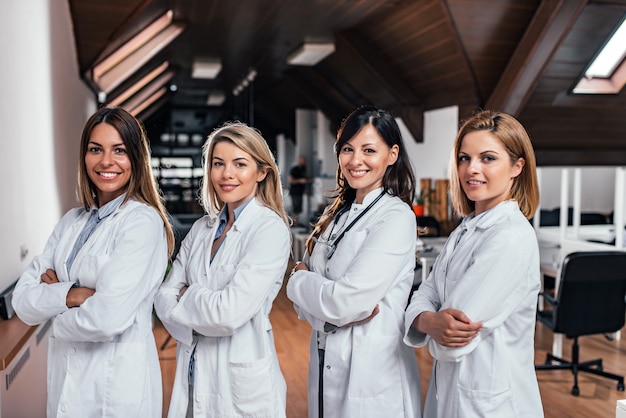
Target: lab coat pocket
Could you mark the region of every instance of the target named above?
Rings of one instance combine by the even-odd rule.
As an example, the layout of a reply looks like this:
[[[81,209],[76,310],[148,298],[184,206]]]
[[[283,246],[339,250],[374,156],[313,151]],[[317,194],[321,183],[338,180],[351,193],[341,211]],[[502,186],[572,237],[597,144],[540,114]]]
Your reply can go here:
[[[501,391],[484,391],[465,388],[459,385],[458,387],[459,393],[459,410],[466,418],[491,416],[500,418],[517,417],[515,413],[510,389],[506,389]]]
[[[129,342],[119,343],[106,343],[111,351],[106,373],[110,378],[107,383],[108,390],[110,390],[110,394],[111,406],[138,405],[151,396],[149,369],[145,360],[150,351],[144,342]]]
[[[223,290],[230,281],[231,281],[235,274],[237,269],[237,265],[218,265],[211,269],[211,274],[209,278],[208,286],[210,290],[218,291]]]
[[[238,414],[248,417],[273,416],[273,408],[276,403],[274,385],[274,373],[272,369],[273,361],[272,356],[266,356],[261,359],[249,362],[230,362],[231,385],[234,407]]]
[[[359,335],[354,337],[351,359],[348,395],[349,399],[400,399],[402,395],[401,380],[401,373],[399,359],[399,346],[401,342],[397,336],[367,336]],[[398,402],[398,406],[402,408],[402,402]],[[390,403],[389,407],[396,408]],[[389,416],[398,416],[390,413]]]

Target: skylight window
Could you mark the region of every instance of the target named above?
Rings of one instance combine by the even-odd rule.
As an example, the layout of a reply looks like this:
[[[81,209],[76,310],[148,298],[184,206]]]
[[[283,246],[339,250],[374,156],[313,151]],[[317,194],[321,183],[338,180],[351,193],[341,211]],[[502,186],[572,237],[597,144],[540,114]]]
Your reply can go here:
[[[616,94],[621,90],[626,82],[626,62],[624,59],[626,56],[626,18],[624,18],[618,28],[585,72],[584,76],[572,91],[576,94]]]

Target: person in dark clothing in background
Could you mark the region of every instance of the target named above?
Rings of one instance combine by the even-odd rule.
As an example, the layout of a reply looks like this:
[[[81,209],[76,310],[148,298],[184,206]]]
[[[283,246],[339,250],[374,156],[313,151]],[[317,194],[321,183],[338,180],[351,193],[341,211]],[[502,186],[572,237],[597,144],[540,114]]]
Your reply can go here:
[[[303,200],[303,196],[305,193],[307,185],[309,182],[307,175],[307,168],[306,166],[307,162],[306,157],[301,155],[298,159],[298,164],[291,168],[288,178],[288,182],[290,185],[290,194],[292,201],[292,218],[294,227],[298,225],[298,218],[301,212],[302,214]]]

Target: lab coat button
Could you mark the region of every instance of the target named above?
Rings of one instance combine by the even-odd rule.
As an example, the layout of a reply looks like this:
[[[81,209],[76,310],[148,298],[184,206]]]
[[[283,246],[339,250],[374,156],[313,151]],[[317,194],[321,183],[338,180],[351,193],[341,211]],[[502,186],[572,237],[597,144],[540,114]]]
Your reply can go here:
[[[326,365],[326,367],[329,371],[331,368],[331,366],[330,365]]]
[[[75,355],[76,353],[76,348],[73,347],[70,351],[71,356],[72,355]]]
[[[66,411],[67,413],[67,407],[66,405],[62,405],[61,408],[61,412],[65,413]]]

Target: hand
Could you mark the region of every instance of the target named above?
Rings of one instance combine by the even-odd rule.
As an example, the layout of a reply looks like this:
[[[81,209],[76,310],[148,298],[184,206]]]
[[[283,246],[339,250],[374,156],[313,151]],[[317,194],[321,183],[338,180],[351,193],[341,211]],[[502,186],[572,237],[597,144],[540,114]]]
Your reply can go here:
[[[187,290],[189,286],[187,284],[180,289],[178,297],[178,299],[179,301]]]
[[[86,300],[95,294],[95,289],[84,287],[76,287],[70,289],[67,294],[66,299],[66,306],[69,308],[78,307],[82,305]]]
[[[437,312],[423,312],[414,319],[413,324],[415,328],[419,331],[427,334],[440,345],[448,347],[462,347],[470,343],[476,336],[482,327],[482,323],[478,322],[473,322],[461,311],[453,309],[447,309]]]
[[[41,281],[39,282],[49,284],[58,283],[59,281],[55,271],[52,269],[48,269],[39,277],[41,277]]]
[[[303,270],[309,271],[308,267],[305,263],[301,261],[297,261],[291,271],[290,276],[294,274],[294,273],[298,271]]]
[[[355,321],[348,324],[345,326],[350,326],[359,325],[368,322],[378,314],[380,310],[378,304],[377,304],[370,315],[367,317],[361,320]]]

